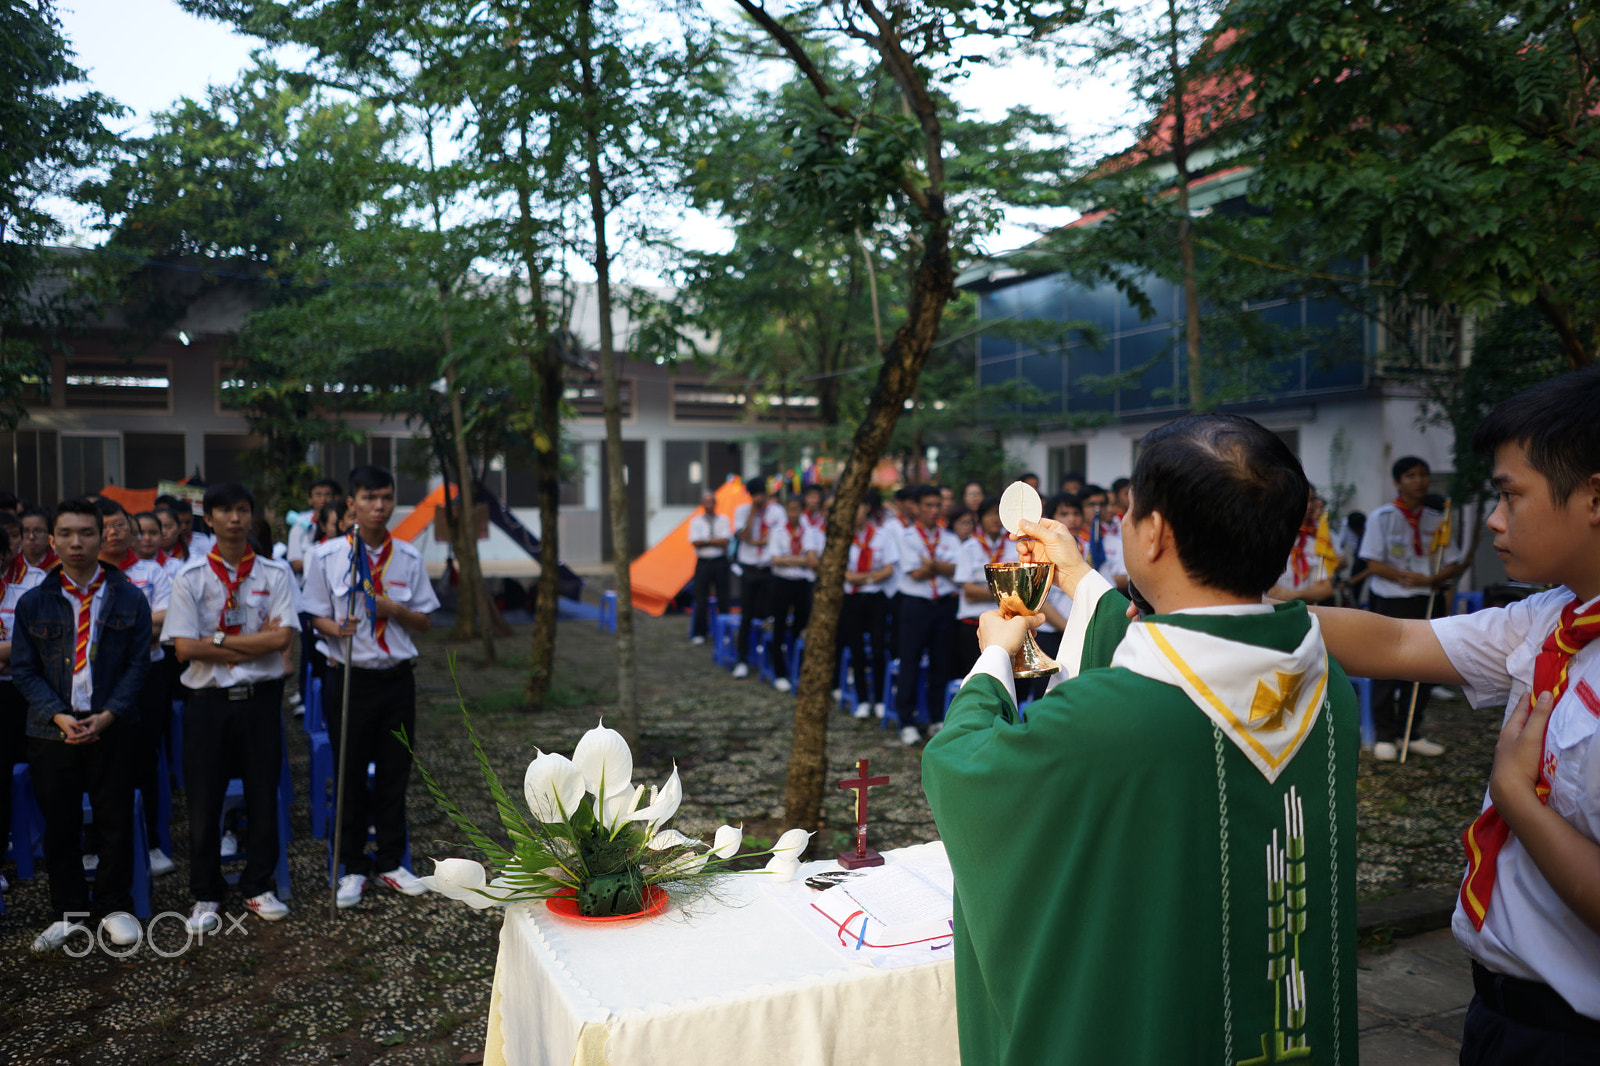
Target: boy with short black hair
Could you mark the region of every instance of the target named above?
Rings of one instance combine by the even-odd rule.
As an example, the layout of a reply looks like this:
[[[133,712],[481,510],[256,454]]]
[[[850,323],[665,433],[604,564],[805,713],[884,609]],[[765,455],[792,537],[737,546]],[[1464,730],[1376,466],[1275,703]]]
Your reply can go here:
[[[116,567],[99,563],[102,516],[92,501],[77,499],[63,502],[56,511],[50,544],[61,563],[16,604],[12,650],[12,681],[28,703],[28,750],[35,796],[45,819],[45,854],[52,908],[60,916],[32,944],[36,953],[58,949],[74,932],[87,931],[76,918],[100,916],[100,929],[117,945],[137,944],[143,933],[130,912],[133,869],[133,748],[130,728],[138,722],[138,695],[149,667],[150,609],[145,598]],[[92,904],[82,868],[83,793],[88,793],[100,844]]]
[[[1514,580],[1559,586],[1505,607],[1428,621],[1395,619],[1358,611],[1318,609],[1329,650],[1357,674],[1464,686],[1473,704],[1503,703],[1506,711],[1483,811],[1465,835],[1469,862],[1451,927],[1472,959],[1476,995],[1467,1015],[1461,1060],[1464,1066],[1600,1062],[1600,669],[1600,500],[1600,367],[1549,380],[1498,405],[1473,434],[1474,449],[1493,457],[1493,479],[1500,501],[1488,521],[1495,550]]]
[[[413,759],[407,743],[415,743],[416,696],[413,663],[419,651],[411,638],[430,629],[429,614],[440,606],[418,548],[390,536],[387,525],[395,504],[395,479],[386,468],[363,465],[349,472],[350,504],[357,527],[346,536],[321,542],[307,557],[304,605],[323,639],[317,647],[327,658],[327,719],[331,741],[345,777],[343,809],[339,811],[343,875],[337,884],[337,906],[355,907],[374,871],[382,884],[408,895],[420,895],[428,890],[402,863],[407,844],[406,790]],[[346,669],[351,670],[347,737],[340,703]],[[367,826],[376,828],[376,855],[366,853]],[[376,765],[370,800],[366,784],[368,763]],[[403,730],[405,743],[393,734]]]
[[[736,638],[737,654],[731,676],[736,679],[748,678],[752,628],[771,613],[772,578],[771,561],[773,553],[771,545],[785,519],[783,508],[769,497],[765,484],[759,479],[748,479],[744,485],[751,501],[735,508],[732,526],[737,543],[735,559],[740,579],[740,621]]]
[[[240,484],[224,483],[207,488],[202,509],[216,532],[216,542],[206,554],[192,558],[175,580],[162,638],[173,642],[177,660],[188,664],[182,676],[187,692],[183,759],[189,810],[190,887],[194,900],[188,926],[200,934],[220,927],[220,909],[228,889],[221,870],[221,814],[227,786],[237,764],[244,788],[246,865],[238,883],[249,911],[268,921],[280,920],[289,910],[270,888],[280,848],[277,815],[277,794],[283,750],[281,711],[284,680],[283,654],[298,628],[288,565],[253,551],[247,539],[255,508],[254,496]]]

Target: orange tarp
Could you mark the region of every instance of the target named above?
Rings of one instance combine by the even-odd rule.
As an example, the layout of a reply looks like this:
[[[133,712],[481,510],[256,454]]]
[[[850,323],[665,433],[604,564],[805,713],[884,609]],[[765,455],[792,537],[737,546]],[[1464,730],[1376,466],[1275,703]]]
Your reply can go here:
[[[688,530],[691,516],[634,561],[630,568],[630,580],[634,607],[656,617],[663,615],[668,605],[692,578],[696,563],[696,552],[689,539]],[[716,490],[717,512],[731,518],[737,507],[751,499],[739,480],[729,480]]]
[[[99,495],[117,502],[131,515],[153,510],[158,493],[156,489],[139,490],[108,485],[99,490]]]
[[[431,491],[411,512],[411,513],[391,530],[391,536],[402,540],[413,541],[425,530],[431,526],[436,512],[444,503],[444,487],[440,486]]]

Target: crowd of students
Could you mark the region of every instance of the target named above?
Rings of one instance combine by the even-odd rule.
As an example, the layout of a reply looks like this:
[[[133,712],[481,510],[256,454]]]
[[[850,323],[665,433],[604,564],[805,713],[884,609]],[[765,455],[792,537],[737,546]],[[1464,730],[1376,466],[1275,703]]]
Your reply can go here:
[[[856,511],[836,647],[849,650],[859,718],[892,716],[906,745],[921,743],[942,729],[943,697],[928,697],[926,730],[915,724],[922,659],[927,656],[925,691],[942,694],[948,681],[965,676],[978,657],[977,620],[993,603],[983,566],[1017,560],[1015,546],[1002,527],[995,488],[973,481],[961,487],[905,486],[886,501],[873,489]],[[779,501],[762,480],[746,482],[750,500],[729,516],[717,514],[715,494],[707,492],[690,522],[689,537],[698,555],[693,585],[692,642],[703,645],[709,634],[708,603],[730,604],[731,577],[738,576],[741,611],[732,677],[749,677],[755,646],[752,627],[767,622],[773,637],[770,661],[777,690],[791,692],[790,650],[807,625],[831,500],[814,484]],[[1386,617],[1418,618],[1448,610],[1448,597],[1433,595],[1465,569],[1454,546],[1432,551],[1433,536],[1445,517],[1437,499],[1426,495],[1431,473],[1425,460],[1406,456],[1392,466],[1397,497],[1368,516],[1355,511],[1334,532],[1327,521],[1325,500],[1309,497],[1295,544],[1269,597],[1317,606],[1367,604]],[[1084,556],[1118,591],[1129,591],[1123,556],[1122,523],[1129,509],[1130,479],[1118,477],[1108,489],[1069,472],[1043,504],[1043,516],[1061,522],[1074,535]],[[1413,685],[1380,679],[1374,687],[1375,754],[1382,762],[1396,759]],[[1048,655],[1056,652],[1072,601],[1053,588],[1035,640]],[[1422,733],[1429,693],[1416,697],[1410,751],[1435,757],[1445,750]],[[893,660],[900,664],[892,708],[884,703],[884,679]],[[1025,683],[1024,698],[1043,694],[1047,679]],[[1018,479],[1039,490],[1039,476],[1024,472]]]
[[[406,842],[405,792],[412,756],[391,734],[415,732],[414,642],[439,604],[417,549],[387,533],[396,483],[388,470],[366,465],[349,472],[350,495],[335,481],[318,482],[303,521],[291,521],[288,545],[273,543],[270,526],[247,487],[227,482],[205,489],[199,524],[189,502],[164,495],[153,510],[132,515],[108,496],[70,499],[49,510],[0,493],[0,559],[6,560],[0,610],[0,766],[25,762],[42,820],[44,860],[54,921],[34,941],[34,951],[55,950],[80,931],[122,945],[137,944],[143,932],[132,914],[135,790],[142,792],[148,840],[158,841],[158,765],[178,700],[184,707],[182,764],[187,808],[191,930],[200,934],[220,929],[228,889],[221,864],[241,843],[222,823],[229,779],[242,780],[245,854],[239,889],[247,910],[268,921],[290,913],[272,888],[280,847],[277,815],[285,690],[298,713],[302,702],[292,650],[297,632],[306,634],[301,657],[335,694],[351,671],[347,738],[341,713],[328,714],[330,741],[352,784],[345,791],[337,904],[355,906],[372,878],[408,896],[427,889],[402,863]],[[175,871],[174,857],[152,845],[148,868],[155,877]],[[0,826],[10,827],[10,787],[0,789]],[[367,851],[368,826],[376,827],[375,854]],[[365,788],[369,763],[376,767],[372,788]],[[83,824],[86,795],[93,824]]]

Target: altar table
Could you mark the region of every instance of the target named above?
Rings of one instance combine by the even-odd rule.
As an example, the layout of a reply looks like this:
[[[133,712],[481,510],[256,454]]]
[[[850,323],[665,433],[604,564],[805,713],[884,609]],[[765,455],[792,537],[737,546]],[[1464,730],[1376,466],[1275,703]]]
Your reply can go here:
[[[714,894],[649,920],[595,924],[556,917],[541,903],[507,907],[495,974],[484,1060],[486,1064],[575,1066],[808,1066],[901,1062],[929,1066],[958,1063],[953,962],[948,949],[926,964],[879,970],[848,961],[762,887],[768,875],[739,875],[720,879]],[[890,863],[944,855],[941,842],[885,853]],[[829,861],[805,864],[795,886],[808,875],[838,866]]]

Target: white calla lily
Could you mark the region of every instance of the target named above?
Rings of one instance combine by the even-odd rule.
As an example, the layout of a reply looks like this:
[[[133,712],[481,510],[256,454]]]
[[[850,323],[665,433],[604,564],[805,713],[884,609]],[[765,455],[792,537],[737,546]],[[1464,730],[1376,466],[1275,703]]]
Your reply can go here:
[[[434,875],[418,878],[432,891],[480,910],[507,902],[504,898],[490,898],[498,896],[503,897],[504,893],[498,893],[486,883],[486,870],[482,864],[461,858],[452,858],[436,861]]]
[[[775,860],[780,858],[797,862],[813,833],[797,828],[786,831],[779,837],[772,850],[772,855]]]
[[[714,858],[725,859],[732,858],[737,852],[742,843],[742,827],[737,828],[730,825],[723,825],[717,830],[710,853]]]
[[[627,744],[619,732],[604,727],[602,723],[584,734],[576,746],[571,760],[585,779],[587,791],[603,800],[632,789],[633,758]]]
[[[567,820],[578,808],[586,791],[585,777],[572,762],[560,754],[539,752],[526,771],[524,785],[525,802],[533,816],[543,823],[555,823]]]
[[[671,819],[681,803],[683,795],[682,787],[677,768],[674,766],[672,773],[666,783],[658,792],[653,789],[650,804],[632,813],[630,819],[647,822],[651,827],[657,826]]]
[[[602,814],[601,825],[609,832],[613,832],[628,821],[644,796],[645,786],[639,785],[631,792],[619,792],[601,802]]]
[[[798,873],[801,865],[798,860],[774,855],[765,866],[765,871],[773,875],[777,880],[792,880]]]
[[[684,846],[694,843],[694,841],[675,829],[668,829],[657,834],[645,844],[648,849],[658,851],[680,846]]]
[[[658,875],[665,879],[669,879],[689,876],[699,872],[706,864],[710,856],[704,853],[684,853],[671,861],[661,866],[658,871]]]

